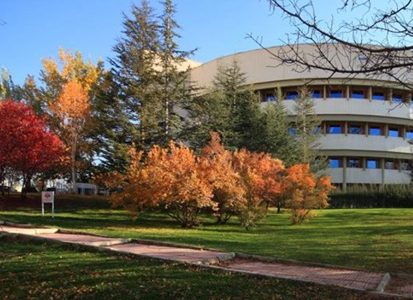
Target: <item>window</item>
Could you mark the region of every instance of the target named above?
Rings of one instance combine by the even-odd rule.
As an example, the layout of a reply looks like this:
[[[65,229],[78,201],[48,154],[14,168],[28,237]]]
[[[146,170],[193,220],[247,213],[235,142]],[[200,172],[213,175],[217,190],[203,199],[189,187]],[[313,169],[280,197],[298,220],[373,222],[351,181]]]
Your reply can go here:
[[[407,137],[405,138],[410,140],[413,139],[413,130],[407,130],[406,133],[405,137]]]
[[[399,137],[400,135],[400,133],[399,128],[396,128],[390,127],[388,131],[388,136],[391,137]]]
[[[348,158],[347,161],[347,167],[350,168],[360,168],[361,166],[361,162],[359,158]]]
[[[342,166],[342,160],[339,158],[329,158],[329,168],[341,168]]]
[[[319,126],[317,126],[313,128],[312,133],[316,135],[321,133],[321,126],[317,125]]]
[[[319,90],[313,90],[312,93],[312,98],[321,98],[321,91]]]
[[[343,98],[343,91],[341,90],[331,90],[330,93],[330,98]]]
[[[288,128],[288,134],[291,136],[296,136],[297,134],[297,129],[293,127],[289,127],[291,128]]]
[[[285,99],[290,100],[294,100],[298,98],[298,92],[296,91],[287,91],[286,94]]]
[[[328,133],[331,134],[341,134],[342,132],[342,126],[338,124],[333,124],[328,126]]]
[[[364,133],[362,131],[362,126],[357,124],[350,124],[348,128],[348,133],[351,134],[360,134]]]
[[[275,101],[275,97],[273,93],[266,93],[264,97],[264,101]]]
[[[382,128],[378,126],[370,126],[369,129],[369,135],[375,136],[379,136],[382,135]]]
[[[379,168],[379,161],[376,159],[367,159],[367,169],[375,169]]]
[[[401,161],[400,164],[400,169],[403,170],[410,170],[411,168],[411,167],[408,161]]]
[[[373,100],[385,100],[385,96],[383,92],[373,92],[372,97]]]
[[[403,101],[403,96],[400,94],[393,94],[392,99],[393,102],[398,103],[402,103]]]
[[[360,90],[353,90],[351,94],[351,98],[358,99],[362,99],[366,98],[364,96],[364,91]]]
[[[396,163],[392,160],[385,160],[384,168],[387,169],[396,169],[395,164]]]

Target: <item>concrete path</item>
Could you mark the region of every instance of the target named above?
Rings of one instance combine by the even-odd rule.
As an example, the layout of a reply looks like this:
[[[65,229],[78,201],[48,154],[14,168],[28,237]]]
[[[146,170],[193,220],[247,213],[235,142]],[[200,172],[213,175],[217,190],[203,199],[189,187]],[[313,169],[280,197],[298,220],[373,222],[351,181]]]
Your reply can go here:
[[[352,289],[363,290],[377,291],[383,279],[385,281],[384,274],[380,273],[367,272],[342,269],[296,265],[277,263],[247,261],[245,262],[235,262],[228,265],[227,267],[232,270],[237,271],[248,272],[254,274],[264,274],[275,277],[304,281],[313,282],[321,284],[334,285]]]
[[[413,298],[413,278],[397,280],[392,285],[389,274],[344,269],[340,268],[307,266],[298,264],[277,262],[265,262],[255,259],[237,258],[234,253],[229,253],[207,250],[171,246],[167,245],[146,244],[142,242],[129,242],[129,240],[74,233],[63,233],[51,228],[38,228],[4,225],[0,225],[0,231],[31,236],[68,243],[91,246],[121,253],[125,253],[192,264],[213,265],[214,268],[224,269],[229,271],[261,275],[336,286],[365,291],[374,291],[380,293],[386,292]]]
[[[205,250],[165,246],[152,245],[148,245],[139,243],[128,243],[108,247],[106,248],[119,252],[130,253],[155,258],[182,262],[196,264],[216,264],[222,261],[231,259],[236,255],[233,253],[228,253]]]

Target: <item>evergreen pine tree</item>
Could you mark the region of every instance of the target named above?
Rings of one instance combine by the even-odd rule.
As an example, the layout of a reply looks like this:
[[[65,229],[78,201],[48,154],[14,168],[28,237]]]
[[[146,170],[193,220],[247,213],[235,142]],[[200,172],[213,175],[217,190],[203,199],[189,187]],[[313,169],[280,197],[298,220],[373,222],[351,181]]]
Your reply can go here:
[[[158,54],[160,45],[159,34],[159,24],[147,0],[143,0],[140,7],[133,5],[132,8],[131,17],[124,15],[123,30],[123,37],[114,48],[117,57],[111,61],[114,81],[119,89],[119,104],[122,108],[127,118],[129,123],[126,127],[135,127],[134,130],[138,135],[133,135],[134,141],[139,148],[146,149],[152,144],[158,142],[161,131],[159,124],[159,116],[161,112],[161,107],[157,95],[157,76],[156,65],[158,62]]]
[[[180,27],[175,20],[175,16],[176,10],[172,0],[165,0],[163,3],[163,14],[160,18],[161,22],[159,28],[160,44],[158,54],[159,63],[157,76],[159,85],[158,89],[161,106],[163,111],[161,115],[161,122],[163,129],[163,136],[161,140],[165,144],[171,139],[176,139],[182,126],[182,118],[177,112],[191,96],[191,88],[189,82],[189,68],[184,67],[185,62],[194,51],[181,51],[176,41],[180,37],[177,31]]]
[[[99,173],[104,173],[112,171],[124,171],[128,161],[128,152],[133,142],[137,140],[139,133],[136,128],[130,121],[122,108],[122,104],[119,95],[119,88],[113,79],[113,74],[107,71],[99,84],[98,91],[93,103],[92,117],[95,121],[92,125],[93,127],[90,132],[89,139],[94,140],[94,156],[99,158],[99,162],[94,169]]]
[[[297,149],[297,140],[288,133],[289,123],[284,105],[282,101],[277,101],[268,104],[263,110],[262,112],[260,124],[261,124],[261,129],[258,136],[259,147],[259,151],[271,153],[275,157],[281,159],[285,165],[290,166],[299,160]]]
[[[317,150],[318,145],[317,141],[319,137],[320,129],[320,121],[315,113],[314,105],[314,101],[312,100],[310,92],[307,87],[302,87],[300,91],[300,96],[296,101],[294,109],[296,117],[295,119],[296,139],[298,146],[299,162],[304,163],[309,163],[313,171],[319,171],[325,168],[325,161],[321,156]]]

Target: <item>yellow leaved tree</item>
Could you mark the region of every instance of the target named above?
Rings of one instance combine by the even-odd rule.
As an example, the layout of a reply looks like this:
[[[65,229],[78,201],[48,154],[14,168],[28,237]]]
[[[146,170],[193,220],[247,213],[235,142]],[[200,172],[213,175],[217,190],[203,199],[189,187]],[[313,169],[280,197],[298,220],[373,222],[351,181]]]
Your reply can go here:
[[[91,105],[95,92],[95,86],[103,71],[102,63],[94,64],[90,61],[85,61],[79,52],[71,53],[60,48],[58,61],[52,58],[43,60],[42,81],[46,84],[42,94],[45,96],[50,115],[50,123],[53,128],[60,136],[70,149],[71,157],[71,178],[73,191],[76,191],[77,172],[82,165],[81,158],[90,157],[90,146],[86,138],[88,128],[91,128],[90,123],[92,121],[90,117]]]

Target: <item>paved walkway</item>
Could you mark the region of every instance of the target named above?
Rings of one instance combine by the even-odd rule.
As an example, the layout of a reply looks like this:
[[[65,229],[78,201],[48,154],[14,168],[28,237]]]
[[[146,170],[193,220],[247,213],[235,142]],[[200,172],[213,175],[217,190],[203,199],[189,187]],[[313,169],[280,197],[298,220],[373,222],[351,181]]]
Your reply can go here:
[[[384,274],[380,273],[366,272],[342,269],[338,269],[321,267],[314,267],[288,264],[247,261],[245,262],[235,262],[229,265],[228,268],[237,271],[242,271],[254,274],[264,274],[275,277],[298,280],[302,281],[315,282],[320,284],[335,285],[347,288],[362,290],[377,290],[380,284],[384,278]]]
[[[229,253],[164,245],[146,244],[123,239],[103,237],[85,234],[63,233],[51,228],[35,228],[15,226],[0,225],[0,231],[11,233],[21,234],[68,243],[98,247],[121,253],[126,253],[166,260],[176,261],[193,264],[213,265],[218,268],[238,272],[276,277],[321,284],[333,285],[358,290],[382,292],[384,291],[409,297],[413,297],[413,279],[396,280],[394,284],[387,285],[392,282],[388,274],[344,269],[338,268],[306,266],[288,263],[265,262],[251,259],[243,259],[235,257],[234,253]]]

